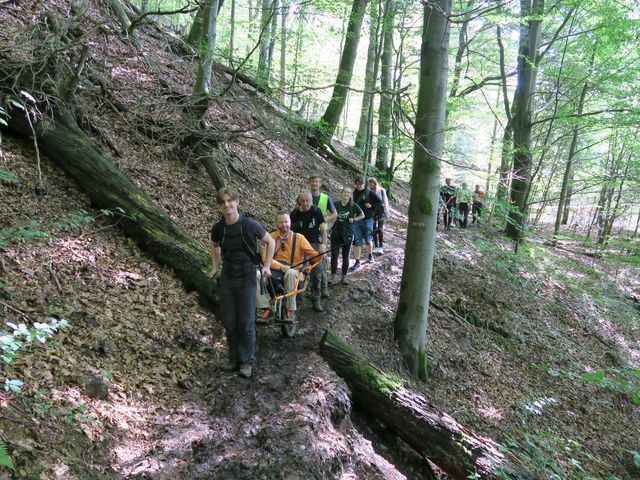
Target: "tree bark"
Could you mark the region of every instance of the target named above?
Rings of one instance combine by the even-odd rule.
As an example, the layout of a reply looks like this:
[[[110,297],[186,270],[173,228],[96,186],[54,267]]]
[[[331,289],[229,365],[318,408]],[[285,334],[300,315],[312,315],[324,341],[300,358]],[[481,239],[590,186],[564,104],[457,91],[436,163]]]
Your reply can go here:
[[[57,113],[53,121],[34,124],[39,148],[82,188],[96,208],[121,209],[125,212],[118,220],[118,225],[130,236],[135,239],[142,250],[150,254],[158,263],[170,267],[188,290],[196,291],[205,305],[218,313],[219,303],[213,292],[213,283],[206,273],[210,267],[210,260],[207,251],[180,230],[174,222],[164,212],[100,151],[97,145],[82,132],[69,112],[63,110]],[[13,112],[9,126],[16,134],[29,138],[32,134],[31,129],[19,112]]]
[[[321,119],[320,136],[325,143],[329,143],[335,133],[345,103],[347,91],[349,90],[356,58],[361,28],[368,0],[354,0],[351,13],[350,14],[345,43],[341,56],[337,77],[330,102],[324,114]]]
[[[210,85],[213,69],[213,58],[216,42],[216,30],[219,0],[208,0],[204,8],[203,20],[204,22],[202,36],[204,42],[200,60],[198,65],[196,81],[194,87],[193,96],[208,95],[210,90]]]
[[[435,238],[440,175],[440,161],[444,140],[444,128],[447,90],[449,25],[448,16],[451,10],[451,0],[440,0],[432,4],[425,4],[422,40],[420,78],[415,132],[414,159],[411,181],[412,185],[408,216],[408,226],[404,265],[397,311],[394,326],[394,337],[398,342],[402,357],[412,374],[420,378],[427,378],[427,361],[425,345],[427,328]]]
[[[577,123],[572,126],[572,138],[564,173],[556,215],[554,227],[554,238],[558,235],[560,230],[560,226],[564,217],[565,211],[565,203],[567,199],[567,193],[569,190],[570,179],[572,175],[574,158],[576,154],[579,128]],[[585,100],[589,85],[586,80],[582,87],[577,107],[577,114],[580,116],[583,112]],[[590,62],[589,69],[593,68],[595,61],[596,48],[594,44],[594,47]],[[566,216],[568,217],[568,211]],[[566,224],[566,219],[564,223]]]
[[[516,89],[521,94],[515,93],[513,123],[513,170],[510,193],[511,207],[505,233],[517,242],[521,240],[527,217],[527,208],[526,203],[529,190],[532,163],[531,150],[531,136],[532,128],[531,121],[537,73],[537,58],[540,41],[542,15],[544,11],[544,0],[521,0],[521,17],[523,24],[520,30],[518,64],[518,80]]]
[[[260,40],[258,68],[257,73],[258,81],[262,83],[268,83],[267,80],[269,76],[268,65],[268,61],[271,30],[270,29],[270,23],[273,13],[273,5],[276,0],[262,0],[260,27],[260,32],[261,36]]]
[[[392,87],[393,63],[393,38],[395,11],[396,9],[394,0],[388,0],[386,8],[387,10],[383,22],[383,45],[381,59],[381,77],[380,81],[381,89],[381,94],[379,110],[378,129],[378,139],[376,155],[376,169],[383,172],[387,170],[388,166],[388,156],[390,145],[391,119],[393,95],[391,91]]]
[[[370,141],[370,134],[368,130],[369,110],[375,84],[374,69],[375,58],[377,50],[378,34],[380,21],[379,8],[380,5],[379,0],[375,0],[370,3],[370,11],[369,42],[367,53],[365,72],[364,87],[359,125],[355,142],[355,150],[363,156],[366,143]]]
[[[359,352],[353,349],[333,333],[326,331],[320,343],[320,354],[329,364],[347,383],[351,391],[354,404],[381,421],[419,453],[426,457],[453,478],[460,479],[470,478],[470,474],[478,473],[479,478],[494,479],[503,478],[534,478],[529,473],[518,471],[509,465],[495,442],[489,439],[476,435],[429,402],[426,398],[404,387],[403,381],[395,375],[384,371],[370,362]]]

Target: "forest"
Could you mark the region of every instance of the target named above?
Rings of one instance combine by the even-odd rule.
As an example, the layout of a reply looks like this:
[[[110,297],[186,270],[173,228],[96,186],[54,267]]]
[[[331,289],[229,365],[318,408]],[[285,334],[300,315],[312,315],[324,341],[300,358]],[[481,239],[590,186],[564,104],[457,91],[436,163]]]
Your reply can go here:
[[[631,0],[0,0],[0,479],[515,479],[626,480],[640,477],[640,102],[640,3]],[[382,186],[390,205],[375,211],[375,247],[366,238],[335,236],[342,218],[326,220],[322,268],[334,268],[328,259],[341,249],[347,264],[324,289],[309,282],[309,292],[299,292],[297,314],[275,321],[255,322],[255,363],[247,376],[227,369],[233,335],[227,324],[229,260],[217,271],[215,223],[230,224],[227,204],[278,239],[282,212],[304,212],[300,202],[316,177],[338,208],[345,190],[358,204],[358,177]],[[220,202],[220,193],[231,191],[240,196]]]

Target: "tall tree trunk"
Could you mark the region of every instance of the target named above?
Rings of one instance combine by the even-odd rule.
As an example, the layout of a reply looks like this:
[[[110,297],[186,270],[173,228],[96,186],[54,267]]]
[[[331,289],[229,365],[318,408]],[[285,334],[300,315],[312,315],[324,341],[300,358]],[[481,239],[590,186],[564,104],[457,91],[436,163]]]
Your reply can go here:
[[[489,156],[487,170],[487,175],[485,187],[485,197],[489,196],[493,166],[493,163],[495,158],[495,154],[497,139],[498,126],[499,120],[497,116],[494,118],[494,122],[492,130],[490,146],[489,151]],[[499,105],[500,101],[500,91],[498,94],[496,101],[496,110]]]
[[[297,85],[300,57],[300,53],[302,48],[302,40],[304,29],[306,13],[305,12],[305,8],[306,4],[304,4],[298,14],[298,24],[296,30],[296,39],[293,66],[293,71],[291,81],[291,90],[294,91]],[[294,99],[294,95],[291,95],[290,109],[293,108]],[[305,105],[305,99],[301,102]]]
[[[401,94],[400,92],[403,79],[405,46],[404,44],[408,30],[405,25],[407,18],[410,5],[408,2],[400,2],[401,19],[399,23],[399,30],[398,34],[399,40],[396,56],[394,69],[395,73],[393,83],[393,89],[394,93],[392,107],[392,130],[391,153],[391,159],[386,174],[386,178],[388,181],[387,193],[391,195],[391,189],[396,167],[396,157],[398,148],[400,133],[399,127],[401,120]]]
[[[572,174],[574,157],[576,156],[579,126],[576,122],[572,127],[572,137],[562,182],[554,226],[554,238],[559,234],[560,227],[564,213],[566,198],[569,186],[569,180]],[[585,100],[589,85],[587,80],[582,87],[577,107],[577,115],[580,116],[583,112]],[[594,44],[594,47],[590,62],[589,69],[593,68],[595,61],[596,48]]]
[[[267,72],[267,83],[270,83],[270,79],[273,71],[274,56],[277,33],[278,20],[279,0],[273,0],[273,14],[271,18],[270,31],[271,29],[270,38],[268,51]]]
[[[286,62],[287,38],[287,29],[288,7],[285,2],[285,0],[283,0],[281,12],[281,27],[280,50],[280,86],[281,90],[279,94],[280,101],[284,106],[285,102],[286,76]]]
[[[210,91],[210,84],[213,66],[213,58],[216,42],[216,28],[219,0],[208,0],[205,5],[204,10],[204,18],[203,36],[204,42],[202,55],[198,65],[197,76],[193,93],[194,97],[202,95],[208,95]]]
[[[275,0],[262,0],[260,27],[260,38],[259,55],[257,77],[260,83],[267,84],[269,75],[268,67],[269,59],[269,49],[271,32],[270,23],[272,17],[274,13],[273,8],[275,4]]]
[[[518,80],[516,89],[520,90],[520,94],[515,94],[513,122],[513,145],[514,149],[511,187],[510,194],[511,207],[505,233],[519,243],[526,223],[526,204],[529,188],[532,163],[531,148],[531,133],[532,129],[531,120],[537,73],[537,58],[540,39],[542,16],[544,12],[544,0],[521,0],[521,20],[523,24],[520,31],[518,63]]]
[[[248,16],[247,39],[247,43],[245,51],[245,57],[248,57],[253,47],[252,47],[254,39],[254,20],[255,12],[257,9],[257,4],[255,8],[254,7],[253,0],[248,0]],[[260,0],[256,0],[257,3]]]
[[[620,205],[622,194],[623,187],[625,183],[629,168],[629,161],[627,161],[625,165],[625,169],[622,175],[618,189],[615,205],[608,215],[607,224],[605,229],[604,240],[602,243],[607,243],[611,235],[614,222],[619,217],[620,213]]]
[[[372,159],[374,142],[373,128],[375,113],[375,105],[376,95],[373,91],[369,98],[369,107],[367,113],[367,140],[365,143],[365,148],[363,166],[363,170],[367,171],[372,163]],[[373,77],[373,84],[372,89],[375,90],[375,86],[377,81],[380,64],[382,44],[382,19],[387,8],[388,10],[388,4],[384,1],[384,8],[379,8],[379,14],[382,15],[378,20],[378,35],[376,41],[376,50],[374,58]],[[381,6],[383,3],[381,0]]]
[[[235,45],[234,47],[235,27],[235,9],[236,5],[235,0],[231,0],[230,13],[230,22],[229,45],[229,66],[233,67],[233,60]]]
[[[356,58],[360,32],[368,0],[354,0],[347,29],[347,34],[344,47],[341,56],[339,68],[335,84],[330,102],[321,120],[320,135],[323,142],[329,143],[334,135],[345,103],[347,91],[349,90]]]
[[[438,159],[441,155],[443,146],[447,88],[449,28],[451,0],[438,0],[424,5],[424,17],[422,38],[420,78],[415,133],[414,160],[411,181],[411,191],[407,237],[404,265],[397,311],[394,324],[394,336],[398,343],[402,358],[411,372],[419,378],[427,378],[426,338],[435,240],[436,219],[439,191],[440,163]]]
[[[388,155],[390,144],[391,120],[393,95],[391,91],[392,87],[393,65],[393,43],[394,21],[396,10],[394,0],[387,0],[387,10],[383,22],[383,45],[381,59],[381,78],[380,82],[382,91],[380,100],[378,124],[378,139],[376,155],[376,168],[383,172],[387,170],[388,166]]]
[[[563,213],[561,221],[561,225],[567,225],[568,223],[570,213],[571,209],[571,204],[573,193],[573,188],[575,173],[575,166],[571,170],[567,186],[566,198],[565,200]]]
[[[633,238],[635,238],[638,236],[638,232],[640,224],[640,208],[638,211],[637,219],[633,235]]]
[[[451,89],[449,94],[449,98],[455,98],[459,86],[462,69],[462,59],[468,47],[467,37],[468,26],[470,19],[467,15],[460,26],[460,29],[458,37],[458,47],[456,53],[454,66],[453,77],[451,84]],[[468,11],[471,7],[474,0],[468,0],[466,8]],[[447,118],[449,113],[447,109]]]
[[[205,6],[203,3],[198,9],[195,16],[187,37],[186,42],[190,45],[196,49],[198,49],[203,35],[204,22],[205,14]]]
[[[496,203],[503,203],[507,201],[508,193],[510,188],[511,180],[512,141],[512,132],[511,122],[508,122],[503,132],[501,155],[501,161],[499,169],[499,175],[496,193]]]
[[[375,85],[374,66],[377,49],[378,37],[380,22],[380,4],[379,0],[375,0],[370,3],[369,45],[368,45],[365,71],[364,88],[359,125],[355,142],[355,148],[357,152],[363,155],[365,148],[365,144],[370,141],[370,133],[368,129],[369,123],[369,112],[371,99]]]

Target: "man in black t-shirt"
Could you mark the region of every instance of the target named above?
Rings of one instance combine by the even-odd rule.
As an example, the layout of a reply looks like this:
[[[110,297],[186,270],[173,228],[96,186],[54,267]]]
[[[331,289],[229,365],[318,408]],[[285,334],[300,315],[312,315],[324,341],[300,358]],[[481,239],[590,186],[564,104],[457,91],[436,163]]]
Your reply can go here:
[[[298,195],[297,202],[297,208],[292,211],[290,216],[291,222],[291,230],[304,236],[315,250],[322,254],[327,251],[327,232],[325,219],[320,209],[312,204],[313,200],[311,192],[305,190]],[[313,301],[313,309],[318,312],[322,312],[323,308],[321,304],[321,286],[322,270],[326,268],[326,264],[323,260],[320,265],[312,270],[311,275],[311,289]]]
[[[235,190],[226,187],[219,190],[216,196],[223,218],[211,228],[211,252],[212,268],[211,275],[214,279],[220,275],[220,289],[222,301],[222,320],[226,333],[228,345],[228,360],[221,366],[224,371],[233,371],[239,368],[239,375],[248,379],[252,374],[252,367],[255,362],[256,333],[255,328],[257,244],[258,239],[266,246],[266,261],[262,267],[262,275],[268,278],[271,274],[270,267],[274,252],[275,244],[274,240],[256,220],[238,214],[239,196]],[[222,259],[222,273],[217,270]]]

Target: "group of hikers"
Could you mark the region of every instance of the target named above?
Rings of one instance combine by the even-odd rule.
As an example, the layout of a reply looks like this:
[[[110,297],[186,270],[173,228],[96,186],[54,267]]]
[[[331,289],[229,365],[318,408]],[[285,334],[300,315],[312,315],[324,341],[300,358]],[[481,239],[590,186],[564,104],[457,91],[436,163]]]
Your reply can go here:
[[[233,188],[225,187],[217,192],[216,199],[223,217],[211,229],[211,276],[220,278],[220,292],[222,303],[222,319],[228,341],[228,357],[221,367],[226,372],[238,371],[241,377],[250,378],[255,360],[256,332],[255,321],[269,321],[272,317],[269,293],[260,287],[261,280],[272,277],[282,282],[287,293],[297,290],[301,269],[311,269],[310,280],[313,310],[323,312],[322,299],[329,298],[328,286],[332,284],[348,285],[348,273],[360,268],[363,245],[366,252],[365,263],[374,261],[374,254],[384,254],[383,226],[389,215],[389,202],[385,190],[373,176],[367,180],[361,175],[354,179],[354,189],[344,186],[335,200],[322,191],[322,179],[318,174],[308,178],[308,190],[301,191],[296,198],[296,206],[291,212],[281,211],[276,214],[276,230],[269,234],[256,219],[239,214],[240,195]],[[296,295],[286,296],[286,309],[294,312],[297,308]],[[330,252],[330,275],[323,258]],[[338,266],[340,254],[342,259],[338,276]],[[350,265],[351,255],[356,261]]]
[[[472,214],[472,224],[475,224],[481,216],[484,200],[484,192],[480,190],[480,185],[475,185],[475,191],[469,190],[466,182],[463,182],[460,187],[453,186],[451,178],[445,178],[445,184],[440,187],[439,209],[438,210],[437,224],[439,227],[441,218],[442,219],[445,230],[449,230],[453,222],[460,228],[466,229],[468,224],[468,217],[470,209]]]

